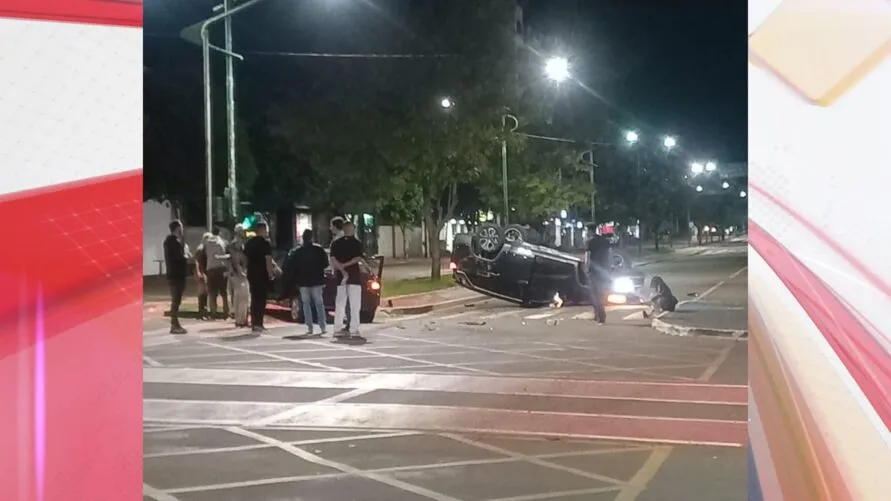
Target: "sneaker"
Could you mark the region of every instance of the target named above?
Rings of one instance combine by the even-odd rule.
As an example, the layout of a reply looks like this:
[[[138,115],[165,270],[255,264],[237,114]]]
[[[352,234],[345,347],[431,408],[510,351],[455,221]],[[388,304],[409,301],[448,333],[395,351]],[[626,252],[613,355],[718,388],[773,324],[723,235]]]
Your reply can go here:
[[[348,338],[352,335],[350,333],[348,330],[344,329],[339,331],[334,334],[334,337],[339,339]]]
[[[178,335],[187,334],[187,330],[180,326],[175,326],[177,327],[171,327],[170,332],[170,334]]]
[[[261,334],[267,331],[266,330],[264,327],[260,326],[255,326],[251,328],[253,333]]]

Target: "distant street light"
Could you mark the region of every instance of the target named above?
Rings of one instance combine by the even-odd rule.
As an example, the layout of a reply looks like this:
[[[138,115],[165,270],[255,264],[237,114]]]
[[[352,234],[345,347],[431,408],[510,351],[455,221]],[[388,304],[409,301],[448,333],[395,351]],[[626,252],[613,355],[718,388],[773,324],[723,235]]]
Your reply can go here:
[[[739,195],[741,199],[742,198],[746,198],[747,196],[747,192],[745,191],[740,191]]]
[[[675,138],[671,136],[666,136],[663,141],[663,145],[667,150],[671,150],[673,148],[677,145],[677,142]]]
[[[447,110],[450,109],[454,106],[454,101],[452,101],[452,99],[448,97],[444,97],[440,102],[441,109],[442,108]]]
[[[704,167],[703,164],[699,163],[692,163],[691,166],[691,170],[692,174],[696,175],[700,174],[704,171]]]
[[[696,188],[695,188],[697,192],[701,192],[703,191],[703,187],[701,185],[697,185]]]
[[[544,72],[546,76],[550,79],[558,83],[567,80],[570,76],[570,69],[569,62],[566,58],[560,57],[552,57],[546,61]]]
[[[632,130],[625,133],[625,140],[629,143],[633,145],[635,143],[639,140],[639,134],[635,131]]]
[[[722,188],[724,189],[728,189],[730,186],[730,184],[726,181],[725,180],[722,184]]]
[[[705,171],[707,172],[711,172],[717,170],[717,166],[715,162],[710,162],[705,163]]]

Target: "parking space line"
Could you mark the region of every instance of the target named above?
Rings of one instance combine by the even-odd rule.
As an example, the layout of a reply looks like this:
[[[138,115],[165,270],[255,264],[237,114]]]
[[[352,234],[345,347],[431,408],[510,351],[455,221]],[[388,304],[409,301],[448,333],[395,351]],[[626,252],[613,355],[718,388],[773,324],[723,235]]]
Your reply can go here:
[[[307,362],[266,352],[258,351],[232,346],[228,346],[208,341],[198,341],[198,343],[214,347],[242,353],[263,356],[271,359],[293,363],[296,365],[302,365],[322,369],[334,371],[343,370],[328,365],[312,362]]]
[[[649,483],[659,470],[672,452],[672,447],[666,446],[659,446],[654,449],[644,464],[632,478],[626,487],[621,490],[614,501],[635,501],[646,489]]]
[[[484,374],[495,374],[490,371],[485,370],[459,366],[451,364],[440,363],[432,362],[416,358],[382,352],[378,352],[371,349],[357,347],[355,346],[348,346],[344,348],[349,351],[354,351],[360,353],[387,358],[392,358],[410,362],[417,365],[433,365],[450,369],[461,369],[468,371]],[[310,344],[319,344],[317,341],[309,341]],[[333,369],[337,370],[341,369]]]
[[[364,388],[358,388],[343,392],[327,398],[312,402],[309,404],[333,404],[345,401],[376,391],[374,387],[368,387]],[[297,404],[294,408],[260,419],[250,425],[253,427],[264,427],[281,420],[286,419],[296,414],[302,413],[302,407],[306,404]]]
[[[562,465],[512,451],[496,446],[473,440],[460,435],[446,433],[440,435],[458,442],[478,448],[517,459],[521,461],[554,470],[560,471],[610,484],[616,484],[621,485],[625,482],[607,476],[601,475]]]
[[[286,443],[243,428],[229,427],[227,430],[235,434],[272,445],[304,461],[376,482],[437,501],[461,501],[459,499],[399,480],[382,474],[367,472],[351,466],[326,459],[299,448]]]
[[[178,498],[162,490],[153,487],[147,484],[143,483],[143,495],[155,500],[156,501],[180,501]]]

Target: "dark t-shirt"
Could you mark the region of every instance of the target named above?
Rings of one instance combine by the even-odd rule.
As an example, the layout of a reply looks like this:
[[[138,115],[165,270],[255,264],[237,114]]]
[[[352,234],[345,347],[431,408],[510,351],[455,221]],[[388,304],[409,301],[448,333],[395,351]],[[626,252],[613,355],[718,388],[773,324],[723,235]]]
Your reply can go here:
[[[598,235],[588,240],[586,245],[588,256],[588,273],[598,280],[606,280],[609,276],[611,267],[609,262],[610,252],[609,241]]]
[[[332,243],[331,250],[331,256],[341,263],[345,263],[363,255],[363,251],[361,242],[353,236],[343,236]],[[356,263],[346,268],[347,276],[347,283],[354,285],[362,285],[359,263]],[[338,276],[338,284],[343,278]]]
[[[166,237],[163,244],[166,267],[166,273],[169,280],[185,280],[188,274],[187,269],[187,261],[185,257],[184,247],[177,237],[171,234]]]
[[[258,236],[253,236],[245,243],[244,250],[247,260],[247,276],[250,281],[254,282],[269,281],[269,274],[266,263],[266,257],[272,255],[271,245],[266,238]]]
[[[294,266],[295,280],[297,287],[312,287],[325,285],[325,271],[329,264],[327,254],[323,248],[314,244],[309,244],[301,247],[294,251],[293,260]]]

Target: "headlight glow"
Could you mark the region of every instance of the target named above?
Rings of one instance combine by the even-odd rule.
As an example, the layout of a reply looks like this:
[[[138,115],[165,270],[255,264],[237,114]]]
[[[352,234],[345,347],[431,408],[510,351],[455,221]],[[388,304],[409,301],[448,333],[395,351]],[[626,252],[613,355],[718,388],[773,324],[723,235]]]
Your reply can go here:
[[[625,294],[634,292],[635,288],[634,284],[631,278],[627,277],[618,277],[613,282],[613,291],[621,294]]]

